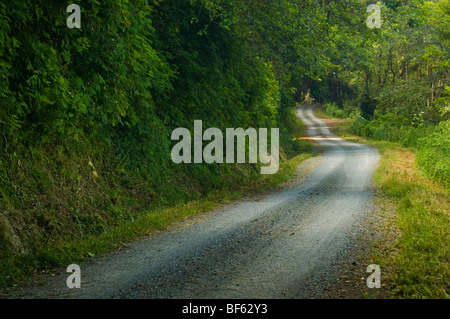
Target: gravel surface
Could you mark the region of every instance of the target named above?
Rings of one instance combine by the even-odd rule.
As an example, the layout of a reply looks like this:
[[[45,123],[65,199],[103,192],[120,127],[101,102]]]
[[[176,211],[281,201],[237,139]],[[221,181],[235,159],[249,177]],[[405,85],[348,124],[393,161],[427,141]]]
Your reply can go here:
[[[357,249],[358,238],[367,226],[366,217],[374,209],[372,201],[371,177],[379,158],[376,150],[368,146],[347,142],[332,134],[326,124],[313,115],[313,106],[306,105],[298,109],[298,115],[308,127],[308,134],[322,151],[321,156],[307,160],[299,167],[296,177],[279,190],[258,196],[245,198],[204,214],[176,223],[166,231],[157,232],[113,253],[93,258],[81,265],[81,289],[68,289],[65,282],[69,274],[62,270],[58,275],[47,278],[39,284],[26,288],[16,288],[9,292],[9,298],[179,298],[238,299],[321,298],[325,287],[331,287],[339,274],[341,264]]]

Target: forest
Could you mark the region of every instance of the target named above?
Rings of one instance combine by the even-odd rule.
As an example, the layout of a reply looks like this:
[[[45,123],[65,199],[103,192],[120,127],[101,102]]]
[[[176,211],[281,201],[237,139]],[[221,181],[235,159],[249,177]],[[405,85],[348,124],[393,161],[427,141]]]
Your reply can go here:
[[[171,159],[171,133],[178,128],[193,130],[194,120],[203,120],[203,127],[226,128],[280,128],[280,158],[282,162],[311,151],[311,145],[295,136],[302,130],[293,110],[309,95],[333,116],[354,119],[351,131],[360,136],[399,143],[417,151],[416,164],[425,175],[448,189],[450,182],[450,0],[379,0],[381,23],[379,27],[368,27],[368,6],[375,2],[367,0],[257,0],[108,0],[80,0],[81,28],[68,28],[66,20],[70,14],[66,10],[71,1],[40,0],[0,1],[0,251],[0,284],[8,284],[30,272],[65,264],[76,256],[85,257],[92,248],[67,248],[66,243],[80,242],[92,236],[104,234],[120,224],[137,220],[143,213],[182,204],[261,179],[260,164],[175,164]]]

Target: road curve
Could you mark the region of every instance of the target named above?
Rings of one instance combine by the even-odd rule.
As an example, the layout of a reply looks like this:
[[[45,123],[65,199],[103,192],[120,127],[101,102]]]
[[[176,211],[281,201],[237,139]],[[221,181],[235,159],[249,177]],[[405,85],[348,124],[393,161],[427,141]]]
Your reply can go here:
[[[92,259],[88,262],[81,264],[81,289],[68,289],[66,285],[68,274],[64,272],[48,279],[44,285],[10,291],[9,298],[177,298],[239,299],[318,298],[322,295],[324,287],[332,285],[341,263],[354,248],[356,239],[364,227],[364,218],[372,209],[371,175],[378,162],[378,152],[370,147],[345,141],[331,133],[325,123],[314,116],[312,105],[305,105],[298,109],[297,113],[307,126],[308,135],[326,150],[320,156],[306,161],[299,167],[299,173],[311,170],[302,181],[265,195],[243,199],[215,210],[207,214],[184,221],[166,231],[162,231],[140,240],[116,252]]]

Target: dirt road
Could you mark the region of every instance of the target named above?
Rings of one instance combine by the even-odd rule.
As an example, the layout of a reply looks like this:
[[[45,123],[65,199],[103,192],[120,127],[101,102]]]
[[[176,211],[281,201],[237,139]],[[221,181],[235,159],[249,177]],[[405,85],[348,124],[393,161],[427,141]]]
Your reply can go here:
[[[321,156],[305,161],[297,171],[302,178],[296,179],[281,189],[262,196],[243,199],[204,215],[178,223],[169,229],[140,240],[115,253],[93,259],[81,265],[81,289],[68,289],[66,285],[68,274],[64,272],[47,280],[45,285],[14,292],[10,297],[19,298],[227,298],[318,298],[322,295],[324,287],[332,285],[339,271],[340,264],[352,250],[364,227],[364,218],[372,209],[371,175],[378,162],[378,152],[367,146],[347,142],[330,133],[325,123],[314,116],[312,105],[305,105],[298,110],[298,114],[308,127],[308,135],[325,149]]]

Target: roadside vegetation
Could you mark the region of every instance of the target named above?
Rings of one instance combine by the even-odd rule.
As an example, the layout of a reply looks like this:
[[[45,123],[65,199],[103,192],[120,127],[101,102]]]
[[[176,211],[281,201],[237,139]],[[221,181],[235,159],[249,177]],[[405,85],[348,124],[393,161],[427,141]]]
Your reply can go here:
[[[381,266],[388,293],[383,297],[402,298],[450,298],[450,292],[450,118],[449,72],[450,50],[450,1],[383,1],[383,24],[374,37],[368,41],[372,45],[355,47],[353,57],[359,52],[358,58],[345,60],[349,67],[322,83],[317,83],[314,89],[321,92],[334,92],[334,94],[311,94],[323,105],[322,114],[344,120],[334,129],[337,134],[353,141],[372,145],[378,148],[381,154],[381,161],[374,177],[379,205],[386,211],[393,211],[393,215],[386,213],[384,228],[385,238],[376,244],[375,254],[370,258]]]
[[[355,127],[359,127],[355,119],[341,120],[333,129],[333,132],[350,141],[372,145],[379,150],[381,157],[379,165],[374,174],[374,182],[376,189],[376,203],[379,207],[381,225],[377,225],[379,240],[374,242],[367,258],[380,266],[382,270],[383,286],[379,294],[368,294],[373,297],[415,299],[450,299],[450,289],[449,285],[450,273],[450,188],[441,180],[429,175],[421,168],[418,156],[419,151],[413,147],[406,147],[401,143],[380,139],[363,137],[355,134]],[[332,112],[328,113],[321,107],[320,115],[336,119]]]

